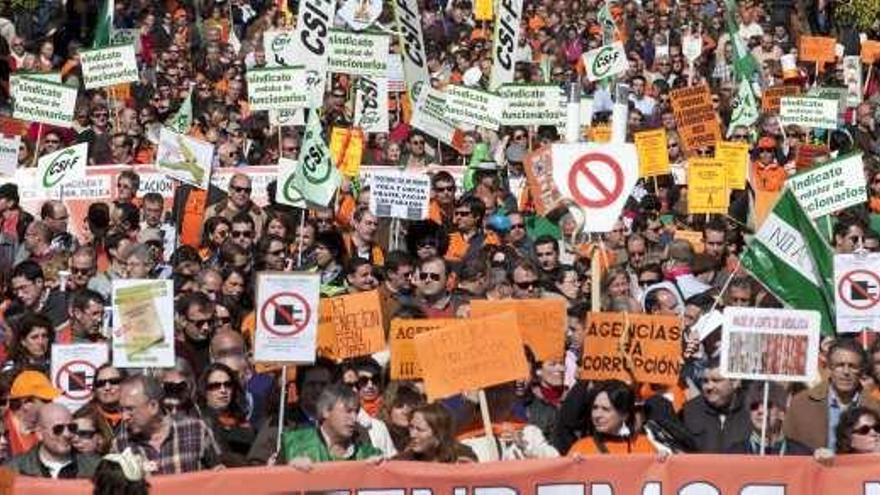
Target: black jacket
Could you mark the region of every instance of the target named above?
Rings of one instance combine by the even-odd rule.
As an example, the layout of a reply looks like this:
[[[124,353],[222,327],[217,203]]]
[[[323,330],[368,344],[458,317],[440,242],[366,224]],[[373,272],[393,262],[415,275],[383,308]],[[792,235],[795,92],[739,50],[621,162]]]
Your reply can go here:
[[[692,435],[697,451],[703,453],[723,453],[737,443],[748,439],[752,429],[749,412],[743,405],[741,393],[737,392],[728,408],[722,411],[716,409],[707,403],[702,395],[687,402],[682,409],[682,418],[685,426]]]
[[[5,466],[19,474],[24,476],[50,478],[50,473],[48,469],[42,462],[39,457],[40,444],[23,454],[15,456],[8,461]],[[63,467],[58,475],[58,479],[88,478],[92,477],[97,466],[100,461],[99,457],[89,454],[77,454],[72,451],[72,462]]]

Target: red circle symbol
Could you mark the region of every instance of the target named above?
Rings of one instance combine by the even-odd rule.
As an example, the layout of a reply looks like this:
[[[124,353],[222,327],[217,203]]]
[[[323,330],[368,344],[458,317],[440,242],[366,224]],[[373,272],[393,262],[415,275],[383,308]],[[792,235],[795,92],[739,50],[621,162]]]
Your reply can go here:
[[[62,391],[63,395],[72,400],[87,400],[93,395],[89,379],[85,376],[91,373],[92,378],[98,369],[91,363],[84,360],[71,360],[59,369],[55,377],[55,387]],[[63,377],[68,374],[68,379],[65,387]],[[87,369],[71,369],[74,367],[83,367]],[[69,390],[75,387],[79,390],[75,391]]]
[[[623,191],[624,181],[623,170],[617,162],[607,155],[599,153],[588,153],[576,160],[569,171],[568,182],[570,192],[575,202],[585,207],[594,208],[603,208],[607,207],[617,200]],[[588,197],[579,187],[581,175],[598,192],[598,196],[594,198]],[[605,173],[596,173],[595,166],[591,167],[590,163],[603,163],[612,172],[611,177]],[[610,181],[612,188],[605,183]],[[601,179],[604,178],[606,182]]]
[[[880,303],[880,277],[871,271],[858,269],[848,272],[842,276],[837,288],[838,294],[842,301],[848,306],[857,310],[868,310]],[[863,282],[872,283],[877,289],[873,294],[868,290],[859,282]],[[867,279],[859,276],[860,280],[854,280],[854,275],[864,275]],[[844,289],[848,282],[849,292]],[[858,303],[856,297],[858,296]]]
[[[311,317],[311,309],[308,303],[301,295],[291,292],[283,292],[270,297],[263,305],[260,311],[260,319],[265,329],[272,334],[281,337],[291,337],[297,335],[305,329]],[[285,327],[290,326],[293,330],[280,330],[278,326]]]

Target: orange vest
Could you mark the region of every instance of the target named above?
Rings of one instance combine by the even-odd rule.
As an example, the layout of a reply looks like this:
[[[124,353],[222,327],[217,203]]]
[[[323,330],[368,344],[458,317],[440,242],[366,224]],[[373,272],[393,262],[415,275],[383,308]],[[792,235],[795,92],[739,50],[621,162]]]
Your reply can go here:
[[[764,167],[756,161],[752,165],[752,185],[757,190],[773,192],[781,190],[787,178],[787,174],[783,167],[777,163],[773,163]]]

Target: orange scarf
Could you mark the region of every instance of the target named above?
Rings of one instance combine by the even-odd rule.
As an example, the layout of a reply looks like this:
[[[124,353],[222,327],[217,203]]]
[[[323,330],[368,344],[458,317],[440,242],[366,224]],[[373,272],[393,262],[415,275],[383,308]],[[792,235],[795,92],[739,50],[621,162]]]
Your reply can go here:
[[[36,432],[26,433],[22,431],[22,425],[16,416],[12,413],[11,409],[7,409],[5,413],[4,422],[10,446],[10,454],[17,455],[23,454],[29,451],[39,443]]]
[[[361,404],[362,408],[372,417],[376,417],[381,409],[382,403],[382,396],[378,396],[374,399],[370,400],[362,399]]]

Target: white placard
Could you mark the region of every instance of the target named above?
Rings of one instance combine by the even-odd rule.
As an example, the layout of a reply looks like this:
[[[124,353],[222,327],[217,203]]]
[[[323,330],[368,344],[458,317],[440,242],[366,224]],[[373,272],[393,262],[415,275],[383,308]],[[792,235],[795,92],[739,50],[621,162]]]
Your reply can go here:
[[[88,155],[88,143],[79,143],[79,144],[62,149],[43,156],[38,161],[37,174],[38,186],[46,190],[63,186],[72,181],[85,178]]]
[[[252,111],[285,109],[292,110],[306,106],[307,96],[305,89],[305,71],[303,66],[283,66],[283,67],[264,69],[251,69],[246,74],[248,93],[248,103]]]
[[[370,211],[378,217],[389,217],[410,220],[422,220],[428,217],[431,185],[429,175],[422,173],[412,173],[397,171],[371,174],[370,181]]]
[[[490,89],[494,90],[502,85],[513,82],[520,31],[520,25],[522,21],[523,0],[501,0],[496,3],[497,13],[493,37],[493,57],[490,78]]]
[[[389,131],[388,86],[388,80],[384,78],[375,78],[363,76],[357,80],[356,91],[354,125],[361,128],[366,133],[383,133]]]
[[[383,0],[345,0],[337,12],[338,16],[344,20],[347,25],[356,31],[362,31],[372,25],[381,15],[383,8]]]
[[[288,64],[295,63],[306,67],[306,82],[308,98],[308,108],[318,108],[322,106],[324,91],[327,80],[327,63],[329,51],[329,37],[330,29],[333,25],[336,8],[336,0],[301,0],[299,3],[297,24],[294,39],[296,58]]]
[[[565,95],[558,85],[552,84],[544,85],[505,85],[498,89],[498,94],[502,100],[500,123],[507,126],[520,125],[524,126],[539,125],[565,126],[566,120],[566,100]]]
[[[297,185],[296,178],[296,173],[298,166],[297,161],[281,157],[279,161],[277,176],[276,196],[275,199],[278,203],[299,208],[306,208],[307,204]]]
[[[80,50],[80,56],[85,89],[91,89],[139,81],[139,76],[134,44],[129,44],[91,50]]]
[[[309,364],[315,362],[318,317],[319,317],[318,303],[320,292],[320,276],[316,274],[269,272],[261,272],[257,276],[256,324],[254,338],[254,359],[258,362],[277,362]]]
[[[273,68],[288,66],[292,66],[296,63],[303,63],[297,60],[297,55],[294,40],[294,32],[289,30],[271,30],[263,32],[263,45],[266,62],[266,67]]]
[[[19,120],[39,122],[68,128],[72,125],[78,90],[76,88],[39,80],[28,77],[19,77],[12,95],[14,99],[14,108],[13,117]]]
[[[174,323],[174,299],[173,282],[168,280],[117,279],[112,281],[113,333],[112,345],[113,351],[113,366],[121,368],[158,367],[173,367],[175,358]]]
[[[867,186],[863,168],[862,153],[856,153],[823,164],[789,178],[786,184],[792,191],[804,210],[811,219],[815,219],[851,206],[867,202]]]
[[[836,129],[838,125],[839,102],[832,99],[799,96],[797,97],[780,97],[780,108],[779,119],[783,125],[795,125],[813,128]]]
[[[722,329],[721,348],[721,369],[724,376],[735,379],[809,382],[817,375],[820,329],[820,315],[818,311],[788,310],[772,308],[727,307],[724,311],[725,322]]]
[[[503,104],[501,98],[497,95],[477,89],[459,85],[448,85],[445,91],[445,100],[446,104],[445,115],[448,120],[460,123],[483,127],[489,129],[496,130],[500,127],[499,118]]]
[[[413,127],[447,144],[452,145],[456,130],[455,125],[448,120],[445,115],[446,103],[446,98],[445,94],[427,85],[422,85],[417,92],[411,123]]]
[[[590,81],[595,81],[618,75],[626,71],[628,67],[628,61],[624,47],[622,42],[616,42],[587,52],[582,55],[587,74]]]
[[[333,29],[330,33],[329,40],[329,54],[327,68],[328,72],[377,77],[386,77],[388,68],[388,57],[390,41],[390,37],[385,34],[347,32]]]
[[[54,401],[68,408],[72,413],[91,400],[93,393],[92,386],[98,368],[109,361],[109,347],[107,343],[69,344],[65,345],[56,343],[51,345],[51,377],[53,385],[62,392],[61,396]]]
[[[838,333],[860,332],[864,330],[875,331],[880,331],[880,253],[859,253],[857,254],[835,254],[834,259],[834,275],[835,309],[837,328]]]
[[[169,176],[195,186],[201,189],[207,189],[209,184],[214,152],[214,144],[176,133],[164,127],[160,131],[160,138],[157,153],[156,163],[157,167]]]
[[[14,136],[10,138],[4,137],[0,137],[0,176],[5,176],[9,177],[14,176],[16,170],[18,166],[18,153],[21,142],[21,136]]]
[[[430,87],[430,77],[428,71],[418,0],[394,0],[394,13],[399,35],[399,44],[402,48],[403,60],[403,67],[407,88],[413,101],[417,99],[421,86]]]

